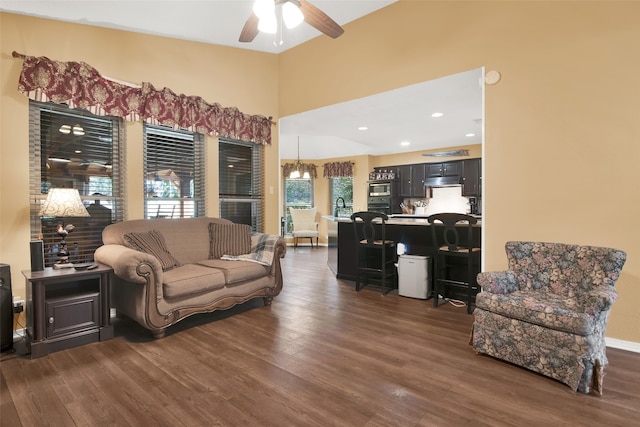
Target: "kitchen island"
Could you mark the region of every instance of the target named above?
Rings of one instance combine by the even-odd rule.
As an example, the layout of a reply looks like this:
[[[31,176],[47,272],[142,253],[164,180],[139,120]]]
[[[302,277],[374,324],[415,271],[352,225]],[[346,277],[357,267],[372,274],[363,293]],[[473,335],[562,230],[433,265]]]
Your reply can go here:
[[[353,225],[349,217],[322,216],[328,223],[328,266],[338,279],[354,280],[356,275],[355,240]],[[430,225],[424,216],[399,215],[390,217],[386,224],[386,238],[405,245],[407,254],[433,257],[436,246],[433,241]],[[481,247],[481,219],[473,227],[473,246]],[[461,234],[460,246],[467,246],[466,231]],[[453,276],[464,275],[464,267],[453,271]],[[444,229],[442,225],[436,225],[440,237]]]

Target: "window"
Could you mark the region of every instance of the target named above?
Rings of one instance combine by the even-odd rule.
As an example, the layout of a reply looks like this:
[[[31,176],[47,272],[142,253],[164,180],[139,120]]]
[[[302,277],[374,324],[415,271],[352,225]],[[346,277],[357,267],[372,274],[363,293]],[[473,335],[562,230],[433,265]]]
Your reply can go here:
[[[144,178],[145,200],[145,218],[180,218],[204,216],[204,139],[202,135],[190,132],[174,130],[168,127],[144,125]]]
[[[102,244],[102,231],[105,225],[124,219],[124,184],[122,119],[95,115],[80,109],[72,110],[63,105],[30,101],[29,111],[30,143],[30,196],[31,238],[44,240],[45,266],[51,266],[57,262],[57,251],[60,238],[56,232],[58,223],[73,224],[76,228],[65,238],[70,254],[69,261],[73,263],[92,262],[95,249]],[[77,188],[91,217],[75,218],[40,217],[39,212],[50,188]]]
[[[262,232],[263,226],[263,146],[253,143],[219,138],[219,183],[220,205],[220,217],[238,223],[250,225],[253,231]]]
[[[330,199],[334,204],[334,213],[338,216],[349,217],[353,212],[353,177],[336,177],[331,179],[330,188]],[[344,208],[341,200],[338,202],[339,197],[344,200]]]
[[[292,223],[290,215],[289,208],[310,208],[314,206],[313,179],[303,179],[305,178],[295,179],[285,178],[285,197],[284,201],[285,221],[285,234],[291,234],[292,230]]]

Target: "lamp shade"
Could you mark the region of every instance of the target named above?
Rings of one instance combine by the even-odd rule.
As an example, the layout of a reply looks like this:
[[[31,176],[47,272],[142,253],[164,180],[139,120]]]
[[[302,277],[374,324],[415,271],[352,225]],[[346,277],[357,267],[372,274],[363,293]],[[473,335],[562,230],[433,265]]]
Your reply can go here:
[[[52,188],[49,191],[46,199],[40,211],[40,216],[59,217],[88,217],[90,216],[84,205],[82,203],[79,193],[77,189],[63,188]]]

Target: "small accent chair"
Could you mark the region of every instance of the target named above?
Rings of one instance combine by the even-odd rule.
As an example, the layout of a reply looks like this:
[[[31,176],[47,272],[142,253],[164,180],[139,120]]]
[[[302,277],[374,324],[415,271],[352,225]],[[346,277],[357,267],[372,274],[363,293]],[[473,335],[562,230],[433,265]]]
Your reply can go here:
[[[318,227],[319,223],[315,221],[316,215],[316,208],[301,209],[289,208],[293,227],[292,235],[294,239],[294,247],[297,247],[298,242],[298,238],[309,238],[313,248],[313,240],[315,237],[316,245],[314,246],[318,247],[318,242],[319,234]]]
[[[457,213],[439,213],[431,215],[427,218],[430,225],[434,247],[434,294],[433,302],[435,307],[439,306],[439,295],[445,296],[448,287],[465,290],[466,298],[467,313],[471,314],[475,296],[479,289],[475,278],[480,269],[480,263],[481,247],[473,247],[473,227],[477,222],[476,217]],[[453,275],[454,271],[465,271],[462,275]]]
[[[610,309],[617,297],[614,287],[626,259],[626,252],[609,248],[552,243],[510,241],[505,246],[509,269],[505,271],[480,273],[477,279],[483,290],[477,296],[471,342],[474,350],[515,364],[557,380],[582,393],[589,393],[591,389],[601,396],[606,355],[605,332]]]
[[[382,294],[385,295],[396,286],[397,276],[395,265],[396,259],[396,246],[394,241],[386,239],[385,222],[389,219],[385,213],[371,211],[354,212],[350,217],[353,224],[356,260],[357,264],[356,279],[356,292],[368,284],[379,284],[382,288]]]

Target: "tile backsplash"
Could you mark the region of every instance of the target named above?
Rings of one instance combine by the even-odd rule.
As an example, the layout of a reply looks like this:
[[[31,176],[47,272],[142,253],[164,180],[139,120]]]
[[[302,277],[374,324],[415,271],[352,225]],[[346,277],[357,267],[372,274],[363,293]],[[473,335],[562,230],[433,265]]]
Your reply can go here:
[[[461,195],[462,190],[462,186],[452,186],[450,187],[436,187],[432,188],[432,197],[427,199],[410,199],[409,201],[413,207],[420,201],[426,201],[427,205],[425,215],[430,215],[435,213],[448,212],[452,212],[465,214],[469,212],[470,207],[468,198]]]

